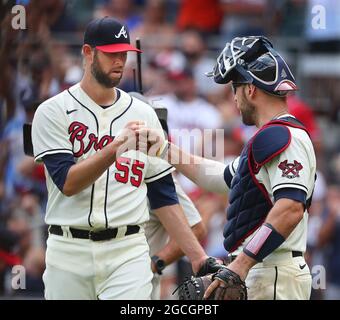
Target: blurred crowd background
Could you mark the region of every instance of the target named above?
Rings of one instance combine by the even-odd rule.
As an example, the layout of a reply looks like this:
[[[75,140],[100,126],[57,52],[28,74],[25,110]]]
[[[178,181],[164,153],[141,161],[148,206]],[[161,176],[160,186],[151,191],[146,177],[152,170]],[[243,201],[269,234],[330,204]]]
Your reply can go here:
[[[39,103],[78,82],[83,76],[81,50],[84,27],[94,17],[112,16],[124,21],[129,27],[131,39],[141,38],[143,51],[142,60],[144,94],[155,104],[168,108],[170,137],[179,144],[181,139],[174,129],[194,129],[197,136],[205,129],[224,129],[224,154],[220,160],[227,163],[238,155],[244,144],[254,132],[256,128],[243,126],[235,106],[230,85],[216,85],[203,74],[212,70],[216,57],[227,41],[235,36],[266,35],[287,60],[296,76],[299,87],[297,94],[288,97],[288,105],[291,112],[306,125],[311,134],[317,155],[318,175],[313,204],[310,211],[307,258],[315,281],[312,299],[340,299],[340,65],[340,1],[336,0],[65,0],[36,0],[14,1],[0,2],[0,179],[0,296],[10,298],[42,298],[45,243],[47,235],[44,216],[47,195],[43,167],[34,163],[33,159],[24,155],[22,129],[23,123],[31,121]],[[227,197],[205,192],[180,176],[181,183],[197,207],[208,229],[208,235],[202,243],[210,256],[226,257],[222,235]],[[183,259],[178,263],[164,270],[162,298],[171,299],[171,292],[182,279],[187,268],[187,261]],[[135,54],[130,53],[122,82],[119,87],[128,92],[136,90],[133,77],[136,60]],[[10,11],[16,3],[26,7],[26,30],[14,30],[11,23],[15,14]],[[26,290],[12,290],[13,266],[21,263],[26,269]],[[194,152],[201,152],[202,144],[194,147],[182,145]],[[213,149],[219,145],[204,146]]]

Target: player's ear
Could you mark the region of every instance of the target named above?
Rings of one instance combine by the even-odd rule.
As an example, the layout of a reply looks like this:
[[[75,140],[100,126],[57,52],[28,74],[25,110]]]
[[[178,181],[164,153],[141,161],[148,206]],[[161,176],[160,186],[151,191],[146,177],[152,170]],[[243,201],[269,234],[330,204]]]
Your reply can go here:
[[[91,46],[87,44],[84,44],[82,48],[82,53],[84,57],[86,60],[90,60],[91,63],[93,59],[92,51],[93,53],[93,50]]]
[[[248,96],[250,99],[254,99],[257,91],[256,85],[255,87],[253,84],[247,84],[246,88],[246,92]]]

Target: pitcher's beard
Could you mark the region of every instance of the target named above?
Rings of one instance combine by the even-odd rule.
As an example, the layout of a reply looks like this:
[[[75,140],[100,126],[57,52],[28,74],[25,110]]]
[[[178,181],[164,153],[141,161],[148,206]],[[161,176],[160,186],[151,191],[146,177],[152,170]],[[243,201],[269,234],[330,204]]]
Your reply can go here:
[[[94,77],[97,81],[97,82],[106,88],[111,88],[115,87],[119,84],[122,77],[113,79],[111,78],[110,78],[109,74],[104,73],[102,69],[96,56],[97,55],[95,55],[93,63],[91,67],[91,72]]]

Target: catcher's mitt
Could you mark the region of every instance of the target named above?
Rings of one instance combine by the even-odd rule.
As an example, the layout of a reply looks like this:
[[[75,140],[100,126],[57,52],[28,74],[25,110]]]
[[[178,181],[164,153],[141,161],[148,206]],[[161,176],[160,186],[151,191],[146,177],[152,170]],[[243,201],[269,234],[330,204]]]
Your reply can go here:
[[[245,283],[236,273],[225,267],[223,267],[217,271],[214,275],[208,275],[201,277],[192,277],[188,280],[181,284],[178,289],[179,300],[203,300],[204,293],[209,286],[216,278],[221,280],[223,284],[216,288],[208,298],[208,300],[247,300],[247,289]]]
[[[227,268],[223,268],[213,275],[212,280],[219,279],[224,283],[217,288],[213,291],[214,296],[214,300],[247,300],[247,288],[245,282],[240,278],[238,274]]]
[[[180,285],[173,293],[174,294],[178,289],[178,294],[179,300],[203,300],[203,297],[206,290],[212,282],[212,278],[211,280],[212,275],[205,275],[207,276],[200,277],[196,277],[192,276],[189,280],[187,280]],[[214,298],[214,294],[213,294],[207,299],[209,300],[213,300]]]

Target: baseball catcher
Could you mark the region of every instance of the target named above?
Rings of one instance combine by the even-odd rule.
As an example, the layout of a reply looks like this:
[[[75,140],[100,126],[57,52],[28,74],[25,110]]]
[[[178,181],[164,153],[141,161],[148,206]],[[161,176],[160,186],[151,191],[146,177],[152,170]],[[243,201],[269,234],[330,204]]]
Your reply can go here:
[[[238,37],[227,43],[220,55],[212,72],[207,74],[213,77],[216,83],[225,84],[231,83],[237,108],[245,125],[254,125],[259,129],[244,147],[240,155],[221,170],[221,174],[215,175],[208,174],[206,168],[215,167],[220,170],[219,162],[189,154],[174,144],[168,143],[165,155],[167,160],[180,172],[204,189],[208,185],[221,186],[221,192],[227,192],[229,187],[227,219],[223,232],[224,239],[223,244],[227,252],[234,255],[234,260],[226,267],[219,270],[207,278],[193,278],[181,286],[180,295],[182,299],[229,299],[270,300],[309,300],[313,281],[304,255],[306,248],[308,209],[311,205],[316,176],[316,159],[313,145],[307,130],[302,123],[289,112],[286,97],[289,92],[298,90],[295,79],[287,64],[268,39],[261,36],[255,37]],[[177,161],[184,158],[190,161]],[[147,135],[151,131],[144,129]],[[206,288],[209,281],[213,283]],[[248,284],[246,289],[243,280]]]

